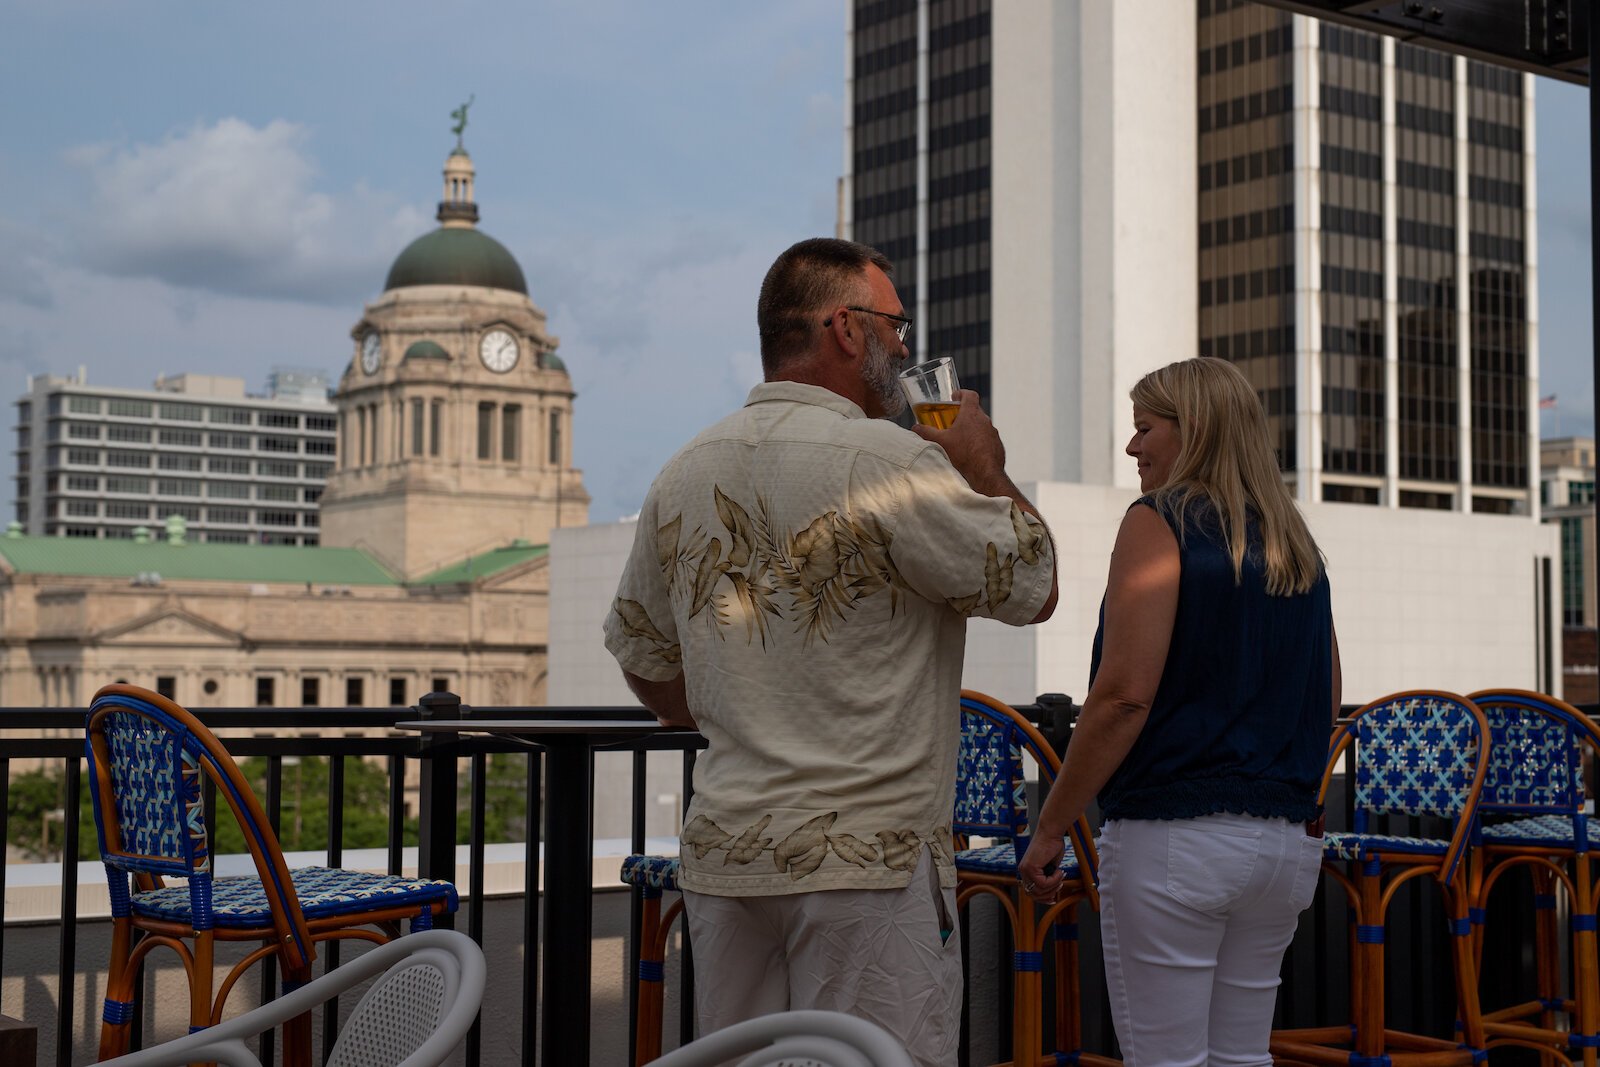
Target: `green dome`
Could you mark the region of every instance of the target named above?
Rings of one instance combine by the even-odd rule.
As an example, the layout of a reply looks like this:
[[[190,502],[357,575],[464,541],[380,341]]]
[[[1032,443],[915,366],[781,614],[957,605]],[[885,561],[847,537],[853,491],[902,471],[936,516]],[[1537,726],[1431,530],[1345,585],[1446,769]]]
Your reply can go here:
[[[409,345],[402,360],[422,359],[449,360],[447,352],[439,345],[431,340],[421,340]]]
[[[566,372],[567,368],[563,360],[558,357],[554,352],[546,352],[542,358],[542,365],[544,369],[554,371]]]
[[[527,295],[526,283],[521,269],[514,257],[497,241],[474,228],[460,227],[442,227],[415,240],[401,252],[391,267],[385,285],[385,291],[411,286],[430,285],[468,285],[508,290]]]

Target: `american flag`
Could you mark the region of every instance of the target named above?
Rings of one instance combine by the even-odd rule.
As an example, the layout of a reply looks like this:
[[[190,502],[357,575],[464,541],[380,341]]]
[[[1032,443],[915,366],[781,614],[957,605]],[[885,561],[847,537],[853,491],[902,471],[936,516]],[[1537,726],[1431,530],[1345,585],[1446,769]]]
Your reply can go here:
[[[1557,398],[1556,394],[1550,394],[1539,399],[1538,405],[1540,409],[1554,409],[1557,405]]]

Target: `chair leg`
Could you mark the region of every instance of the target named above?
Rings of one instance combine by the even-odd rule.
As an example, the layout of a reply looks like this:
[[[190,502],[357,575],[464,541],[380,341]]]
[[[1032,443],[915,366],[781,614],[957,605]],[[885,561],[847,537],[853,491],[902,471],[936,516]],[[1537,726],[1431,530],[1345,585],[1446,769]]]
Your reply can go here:
[[[1385,953],[1384,949],[1385,913],[1382,904],[1381,866],[1377,860],[1370,860],[1363,864],[1358,883],[1360,902],[1358,915],[1366,924],[1357,927],[1354,946],[1360,1007],[1356,1020],[1355,1049],[1359,1055],[1375,1058],[1384,1054],[1385,1043],[1384,1024],[1385,985],[1384,978]]]
[[[1600,910],[1600,900],[1593,887],[1594,868],[1589,853],[1574,856],[1574,899],[1571,903],[1573,932],[1572,939],[1574,962],[1573,993],[1575,1004],[1574,1029],[1580,1031],[1586,1040],[1583,1056],[1584,1067],[1595,1067],[1600,1060],[1600,958],[1597,943],[1596,912]]]
[[[1040,1062],[1042,1055],[1042,953],[1035,950],[1037,926],[1037,907],[1031,898],[1019,893],[1017,900],[1017,926],[1013,946],[1013,962],[1014,984],[1012,1063],[1022,1067],[1030,1067]]]
[[[1542,1029],[1555,1030],[1557,1021],[1555,1006],[1563,996],[1563,982],[1560,975],[1560,953],[1558,925],[1556,919],[1555,875],[1549,870],[1536,866],[1531,868],[1535,907],[1535,930],[1536,988],[1542,1007],[1539,1024]]]
[[[285,1022],[282,1027],[282,1067],[312,1067],[312,1013],[308,1011]],[[288,993],[312,980],[312,970],[309,964],[299,968],[284,968],[280,961],[280,973],[282,992]]]
[[[102,1061],[122,1055],[128,1051],[134,999],[133,984],[136,969],[129,966],[132,941],[132,919],[121,915],[113,920],[112,945],[109,963],[98,1059]]]
[[[639,1067],[660,1058],[664,1020],[664,956],[671,925],[682,911],[682,900],[676,901],[662,917],[660,891],[645,891],[642,900],[639,970],[637,976],[638,1017],[636,1027],[635,1065]]]
[[[1451,915],[1452,950],[1458,1001],[1458,1013],[1464,1042],[1471,1050],[1484,1050],[1486,1043],[1480,1004],[1477,973],[1474,957],[1474,939],[1470,916],[1471,892],[1458,875],[1456,882],[1445,888],[1447,905]]]
[[[1079,930],[1077,912],[1079,905],[1075,903],[1060,913],[1052,926],[1055,945],[1055,1052],[1069,1056],[1080,1051],[1082,1043],[1080,1010],[1081,994],[1079,976]]]

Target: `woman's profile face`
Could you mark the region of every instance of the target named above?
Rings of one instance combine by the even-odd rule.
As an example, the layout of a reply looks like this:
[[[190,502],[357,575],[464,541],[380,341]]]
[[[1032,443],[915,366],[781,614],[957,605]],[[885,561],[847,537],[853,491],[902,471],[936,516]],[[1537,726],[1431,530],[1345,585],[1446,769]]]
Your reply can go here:
[[[1181,448],[1176,420],[1154,415],[1135,405],[1133,409],[1134,433],[1126,447],[1125,452],[1137,461],[1141,491],[1147,493],[1166,485]]]

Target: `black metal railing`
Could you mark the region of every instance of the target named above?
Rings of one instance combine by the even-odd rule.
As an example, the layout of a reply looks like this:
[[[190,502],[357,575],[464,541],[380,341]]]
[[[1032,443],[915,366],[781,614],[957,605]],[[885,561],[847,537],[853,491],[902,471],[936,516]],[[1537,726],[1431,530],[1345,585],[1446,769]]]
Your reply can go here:
[[[387,778],[387,868],[400,874],[406,842],[405,793],[408,760],[419,760],[418,874],[454,880],[462,800],[467,814],[468,874],[461,895],[469,935],[483,942],[489,757],[516,752],[525,757],[522,938],[521,1063],[559,1065],[589,1063],[589,965],[593,864],[570,859],[592,856],[593,761],[596,751],[631,752],[631,845],[635,852],[645,849],[645,758],[652,751],[681,751],[685,798],[700,737],[694,733],[666,732],[620,741],[556,730],[577,720],[623,723],[652,721],[641,708],[472,708],[448,694],[429,694],[414,708],[193,709],[212,729],[252,731],[223,739],[235,758],[266,758],[262,803],[273,828],[283,828],[285,759],[315,757],[328,759],[326,847],[330,867],[342,863],[347,760],[382,760]],[[42,760],[60,774],[64,789],[55,1062],[66,1067],[73,1061],[79,921],[76,857],[81,836],[95,831],[80,820],[83,709],[0,709],[0,788],[8,801],[0,820],[0,837],[13,841],[11,771],[17,760]],[[1389,984],[1391,1024],[1424,1032],[1448,1032],[1454,1011],[1444,914],[1427,886],[1403,887],[1389,944],[1392,966],[1435,980]],[[1337,892],[1323,892],[1302,925],[1284,965],[1277,1026],[1325,1025],[1347,1017],[1348,934],[1343,903]],[[1485,1004],[1530,984],[1526,947],[1532,936],[1531,893],[1509,886],[1491,907],[1495,938],[1485,947]],[[1092,919],[1084,923],[1082,1003],[1085,1048],[1116,1051],[1098,958],[1098,927]],[[518,736],[422,735],[396,730],[403,721],[457,719],[519,720]],[[1059,748],[1065,746],[1075,709],[1065,698],[1045,697],[1023,710]],[[1003,1057],[1009,1055],[1009,989],[1004,968],[995,1018],[979,1020]],[[632,978],[637,971],[639,904],[634,898],[626,971],[630,1020],[636,1020]],[[692,1035],[692,967],[685,943],[679,1040]],[[1347,827],[1348,795],[1338,778],[1330,799],[1330,828]],[[995,923],[992,943],[971,946],[972,952],[1009,959],[1006,924]],[[0,864],[0,966],[6,961],[5,895],[7,868]],[[339,1027],[337,1002],[327,1007],[323,1025],[324,1057]],[[480,1064],[481,1035],[475,1026],[467,1046],[468,1067]],[[262,967],[261,997],[276,995],[276,971]],[[1434,828],[1412,822],[1391,827],[1397,833],[1427,833]],[[322,944],[325,967],[338,965],[337,943]],[[465,798],[458,777],[462,759],[471,769]],[[215,829],[215,792],[207,791],[207,815]],[[262,1060],[274,1055],[271,1034],[263,1038]],[[144,1010],[134,1011],[135,1042]],[[103,960],[81,961],[91,973]],[[144,996],[142,972],[135,995]]]

